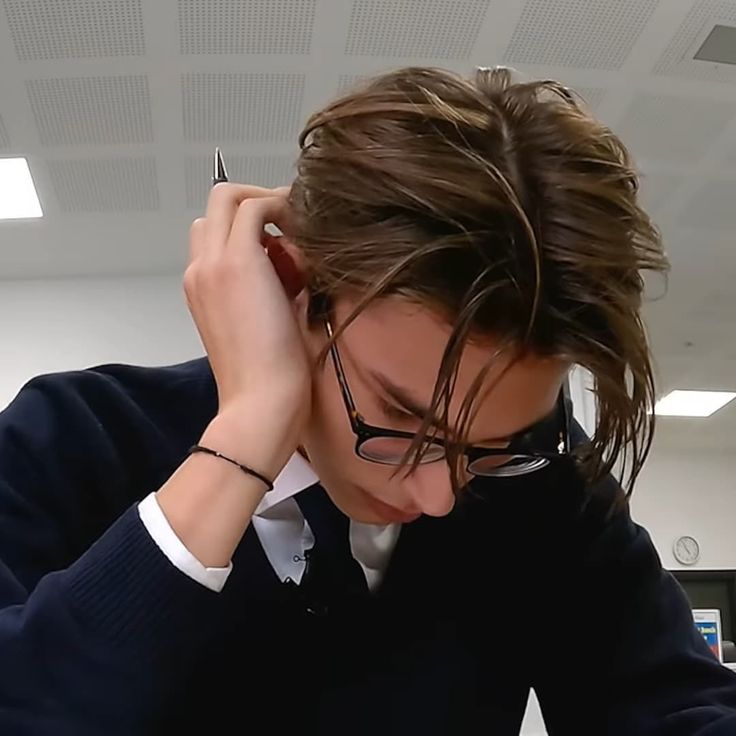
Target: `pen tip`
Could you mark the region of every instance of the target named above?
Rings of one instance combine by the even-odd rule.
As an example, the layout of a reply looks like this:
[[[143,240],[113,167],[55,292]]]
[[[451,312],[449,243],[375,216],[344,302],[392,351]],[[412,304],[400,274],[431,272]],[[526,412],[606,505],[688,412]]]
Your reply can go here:
[[[213,176],[213,182],[228,181],[228,177],[222,157],[220,146],[216,146],[214,155]]]

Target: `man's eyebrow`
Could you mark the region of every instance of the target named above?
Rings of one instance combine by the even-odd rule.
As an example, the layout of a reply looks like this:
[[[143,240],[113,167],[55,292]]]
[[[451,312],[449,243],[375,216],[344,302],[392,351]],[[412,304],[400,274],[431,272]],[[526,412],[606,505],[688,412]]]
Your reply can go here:
[[[378,372],[370,370],[369,372],[372,377],[403,409],[422,420],[429,412],[429,408],[411,396],[408,390],[395,384],[386,376]],[[539,422],[533,422],[527,427],[521,429],[513,435],[479,440],[474,444],[509,442],[515,436],[525,432]],[[447,426],[440,418],[435,416],[432,421],[432,425],[445,432],[448,430]]]

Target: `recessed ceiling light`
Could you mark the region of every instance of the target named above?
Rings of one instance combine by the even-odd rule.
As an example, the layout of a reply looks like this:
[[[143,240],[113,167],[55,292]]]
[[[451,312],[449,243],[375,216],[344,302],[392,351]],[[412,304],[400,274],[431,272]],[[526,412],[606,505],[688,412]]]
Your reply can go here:
[[[44,216],[40,204],[26,158],[0,158],[0,219],[38,218]]]
[[[708,417],[731,401],[736,397],[736,393],[721,391],[707,391],[675,390],[662,398],[656,403],[655,414],[661,416],[675,416]]]

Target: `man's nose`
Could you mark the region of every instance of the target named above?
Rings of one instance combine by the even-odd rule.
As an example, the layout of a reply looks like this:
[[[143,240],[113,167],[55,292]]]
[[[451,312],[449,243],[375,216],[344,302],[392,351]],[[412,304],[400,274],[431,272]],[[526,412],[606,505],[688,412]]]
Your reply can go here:
[[[429,516],[444,516],[452,510],[455,502],[455,497],[453,493],[449,465],[443,461],[419,464],[416,469],[402,480],[402,488],[412,506]]]

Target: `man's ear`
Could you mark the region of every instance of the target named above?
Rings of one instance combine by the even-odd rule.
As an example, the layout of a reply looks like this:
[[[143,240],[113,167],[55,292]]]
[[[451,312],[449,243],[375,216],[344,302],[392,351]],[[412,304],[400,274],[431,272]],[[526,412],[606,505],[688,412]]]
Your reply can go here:
[[[263,243],[289,298],[293,299],[304,290],[307,282],[306,264],[301,252],[295,244],[283,235],[277,236],[264,232],[263,237]]]

